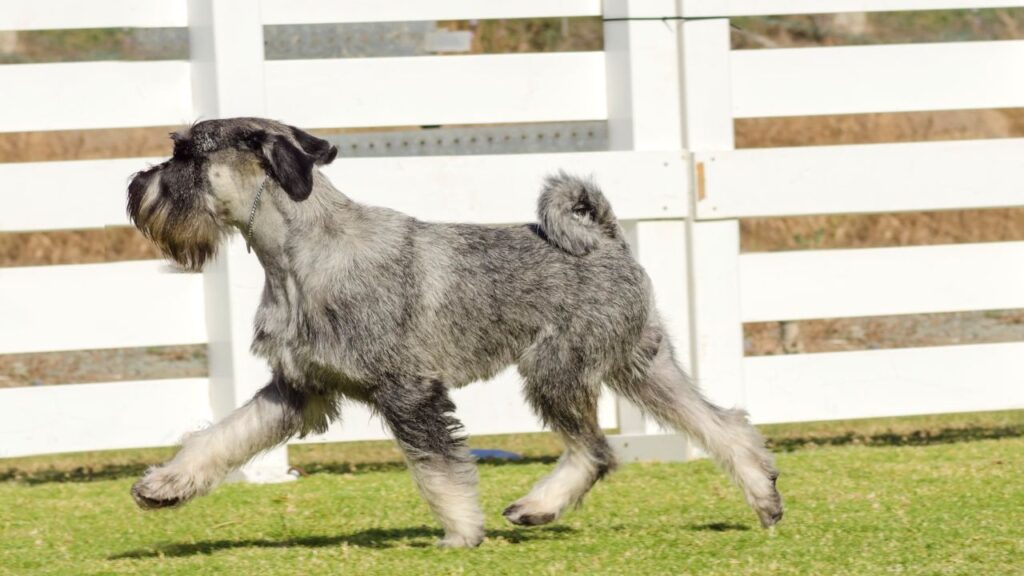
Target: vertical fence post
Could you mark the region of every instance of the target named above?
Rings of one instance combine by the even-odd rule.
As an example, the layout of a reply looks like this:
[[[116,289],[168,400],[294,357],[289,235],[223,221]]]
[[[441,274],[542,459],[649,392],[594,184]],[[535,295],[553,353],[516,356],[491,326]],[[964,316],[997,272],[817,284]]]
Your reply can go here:
[[[607,71],[610,148],[618,150],[677,150],[683,155],[680,110],[680,68],[678,48],[678,21],[627,19],[675,16],[675,0],[604,0],[604,37]],[[686,364],[689,348],[687,261],[687,228],[684,220],[629,222],[625,227],[637,258],[651,277],[658,306],[680,360]],[[617,402],[620,434],[609,439],[623,461],[648,460],[684,460],[688,455],[690,445],[684,436],[665,432],[654,422],[646,418],[632,405],[620,398]]]
[[[261,116],[265,114],[263,31],[258,2],[247,0],[189,0],[189,23],[194,107],[197,118],[204,119],[243,116]],[[223,247],[216,259],[207,265],[204,274],[206,316],[209,339],[210,400],[215,418],[219,420],[252,397],[256,391],[269,381],[270,374],[265,362],[254,357],[249,352],[254,314],[261,295],[264,275],[255,256],[246,253],[242,239],[236,234]],[[289,481],[287,447],[283,446],[262,454],[233,475],[233,479],[254,482]]]
[[[700,220],[697,209],[704,196],[705,185],[702,153],[734,149],[733,119],[731,109],[730,28],[728,19],[683,20],[680,41],[682,61],[683,142],[695,160],[693,168],[694,184],[691,188],[693,212],[689,227],[690,271],[691,357],[696,378],[711,401],[728,407],[745,405],[742,364],[744,349],[739,293],[739,223],[736,219],[712,221]]]

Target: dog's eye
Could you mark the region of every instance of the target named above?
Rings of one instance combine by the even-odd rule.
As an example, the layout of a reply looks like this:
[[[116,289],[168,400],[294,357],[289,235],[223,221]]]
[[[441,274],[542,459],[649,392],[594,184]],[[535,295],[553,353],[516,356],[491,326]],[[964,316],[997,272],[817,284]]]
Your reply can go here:
[[[573,206],[571,210],[574,215],[581,218],[588,217],[592,212],[592,208],[587,204],[582,202],[578,202]]]

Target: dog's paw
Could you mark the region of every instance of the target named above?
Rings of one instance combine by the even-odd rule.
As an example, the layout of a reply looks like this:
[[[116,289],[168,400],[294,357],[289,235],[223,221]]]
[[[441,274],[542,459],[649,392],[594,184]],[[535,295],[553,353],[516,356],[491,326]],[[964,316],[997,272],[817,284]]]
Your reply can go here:
[[[152,468],[131,487],[131,495],[138,506],[144,510],[150,510],[180,506],[190,500],[197,494],[197,490],[192,480],[165,468]]]
[[[770,505],[759,507],[756,511],[763,528],[769,528],[777,524],[783,518],[784,510],[780,500]]]
[[[511,523],[522,526],[534,526],[546,524],[555,520],[558,516],[556,512],[536,510],[528,502],[519,501],[507,507],[503,512],[503,516]]]
[[[784,512],[782,500],[781,496],[777,490],[776,483],[778,476],[778,472],[771,468],[768,475],[771,485],[770,492],[765,496],[757,498],[753,505],[761,523],[764,528],[769,528],[775,525],[782,519]]]

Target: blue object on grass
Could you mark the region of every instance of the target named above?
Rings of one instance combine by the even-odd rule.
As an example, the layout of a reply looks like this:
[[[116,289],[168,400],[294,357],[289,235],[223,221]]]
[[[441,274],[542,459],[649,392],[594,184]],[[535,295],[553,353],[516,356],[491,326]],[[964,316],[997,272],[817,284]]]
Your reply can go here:
[[[521,455],[511,452],[495,449],[473,449],[469,452],[478,459],[518,460],[523,459]]]

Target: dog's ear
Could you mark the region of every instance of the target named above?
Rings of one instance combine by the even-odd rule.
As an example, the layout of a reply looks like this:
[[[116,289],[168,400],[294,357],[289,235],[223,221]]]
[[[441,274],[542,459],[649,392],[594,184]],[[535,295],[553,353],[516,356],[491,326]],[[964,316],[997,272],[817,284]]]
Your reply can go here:
[[[259,144],[256,148],[261,154],[266,162],[270,174],[293,200],[300,201],[305,200],[311,194],[313,185],[313,166],[328,164],[336,157],[337,149],[330,143],[290,126],[293,138],[261,131],[253,137]]]
[[[336,158],[338,151],[336,147],[327,141],[316,137],[304,131],[294,127],[289,126],[293,136],[305,152],[314,158],[316,165],[325,165],[329,164]]]

